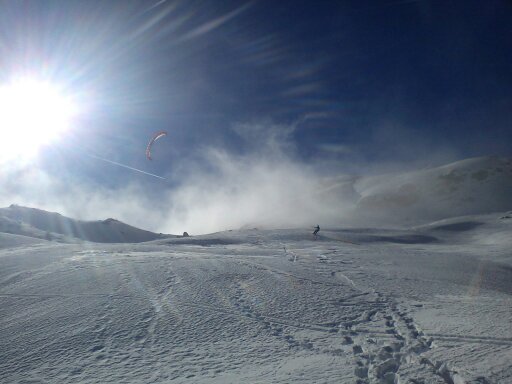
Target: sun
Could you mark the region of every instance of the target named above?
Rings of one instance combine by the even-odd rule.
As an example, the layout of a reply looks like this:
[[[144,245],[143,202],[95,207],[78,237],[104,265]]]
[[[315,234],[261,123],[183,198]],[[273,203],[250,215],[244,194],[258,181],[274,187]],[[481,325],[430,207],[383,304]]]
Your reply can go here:
[[[0,86],[0,162],[14,160],[29,161],[39,152],[42,147],[52,142],[70,127],[71,121],[76,111],[75,106],[71,98],[64,93],[62,89],[52,83],[31,78],[18,78]]]

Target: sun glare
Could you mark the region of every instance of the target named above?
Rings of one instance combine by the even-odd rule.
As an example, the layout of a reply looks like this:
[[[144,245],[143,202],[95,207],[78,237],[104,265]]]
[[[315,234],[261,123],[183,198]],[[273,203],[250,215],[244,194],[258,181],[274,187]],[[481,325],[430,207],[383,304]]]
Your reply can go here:
[[[43,146],[48,144],[57,138],[68,129],[75,111],[71,98],[67,97],[57,86],[47,82],[30,79],[18,79],[0,86],[0,160],[5,161],[18,159],[23,161],[27,161],[34,157]]]

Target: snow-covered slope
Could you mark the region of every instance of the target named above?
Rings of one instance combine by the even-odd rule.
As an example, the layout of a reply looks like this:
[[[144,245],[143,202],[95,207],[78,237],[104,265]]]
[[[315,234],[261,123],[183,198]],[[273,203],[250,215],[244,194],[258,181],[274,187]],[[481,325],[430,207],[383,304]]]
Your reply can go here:
[[[420,383],[447,384],[511,384],[512,378],[512,216],[510,201],[511,162],[505,159],[481,158],[408,174],[353,181],[346,193],[358,198],[357,212],[380,226],[322,228],[317,238],[307,229],[260,230],[255,228],[190,237],[156,235],[113,220],[83,222],[40,210],[16,206],[0,209],[0,383],[339,383],[376,384]],[[399,229],[382,223],[402,224],[408,220],[413,223],[424,223]]]
[[[14,205],[9,207],[0,209],[0,232],[21,235],[49,240],[64,240],[72,238],[96,242],[112,243],[117,242],[145,242],[163,237],[163,235],[140,229],[110,218],[102,221],[82,221],[73,219],[63,216],[58,213],[54,213],[34,208],[30,208]]]
[[[30,245],[40,244],[46,242],[41,238],[34,238],[34,236],[27,237],[27,236],[13,234],[7,233],[0,233],[0,249],[10,248],[17,247],[25,247]]]
[[[382,224],[408,224],[423,223],[453,217],[511,210],[512,206],[512,159],[495,157],[480,157],[461,161],[435,168],[395,175],[387,175],[360,179],[355,182],[354,188],[360,196],[356,203],[354,218],[365,223],[372,222]]]
[[[11,247],[0,248],[0,383],[44,382],[49,383],[333,383],[383,384],[398,383],[473,384],[508,384],[512,382],[512,259],[510,251],[512,220],[506,212],[496,215],[469,216],[437,222],[407,230],[340,228],[322,229],[316,239],[308,229],[228,231],[190,238],[165,238],[138,244],[62,243],[43,241],[39,243],[19,235]]]

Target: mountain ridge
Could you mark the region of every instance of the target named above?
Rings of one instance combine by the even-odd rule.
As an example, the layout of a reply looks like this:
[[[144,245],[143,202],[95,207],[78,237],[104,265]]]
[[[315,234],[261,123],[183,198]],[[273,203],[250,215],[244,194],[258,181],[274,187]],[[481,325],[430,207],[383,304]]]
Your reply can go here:
[[[358,195],[353,213],[364,221],[386,222],[386,224],[407,223],[413,224],[467,215],[480,214],[508,211],[512,209],[512,158],[488,156],[461,160],[441,166],[389,175],[362,178],[354,182],[353,186]]]
[[[166,235],[145,230],[132,226],[112,218],[94,221],[86,221],[74,219],[64,216],[56,212],[50,212],[40,209],[11,204],[8,208],[0,208],[0,232],[39,238],[47,240],[68,241],[74,239],[102,243],[136,243],[154,240],[167,237]]]

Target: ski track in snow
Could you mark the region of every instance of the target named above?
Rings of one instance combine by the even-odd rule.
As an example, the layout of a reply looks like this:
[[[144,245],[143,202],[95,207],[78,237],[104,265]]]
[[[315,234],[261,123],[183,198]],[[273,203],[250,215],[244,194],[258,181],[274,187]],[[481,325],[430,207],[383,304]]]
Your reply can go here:
[[[487,299],[478,302],[480,312],[474,313],[475,303],[461,300],[472,287],[462,285],[456,276],[452,279],[416,269],[415,264],[435,255],[455,269],[458,261],[450,264],[445,248],[435,246],[365,245],[336,241],[300,241],[300,232],[293,237],[256,232],[250,236],[240,233],[240,244],[231,245],[205,241],[201,244],[154,245],[151,251],[141,245],[90,245],[91,250],[75,244],[25,248],[25,252],[4,250],[0,256],[0,382],[111,383],[125,382],[144,383],[348,383],[367,384],[378,383],[455,384],[512,382],[511,297],[500,291],[481,290]],[[499,319],[501,333],[478,333],[478,317],[490,312]],[[450,313],[443,313],[442,300],[450,302]],[[440,290],[446,296],[436,297]]]

